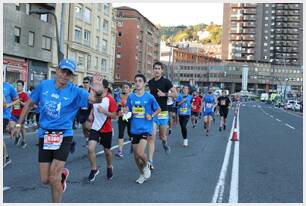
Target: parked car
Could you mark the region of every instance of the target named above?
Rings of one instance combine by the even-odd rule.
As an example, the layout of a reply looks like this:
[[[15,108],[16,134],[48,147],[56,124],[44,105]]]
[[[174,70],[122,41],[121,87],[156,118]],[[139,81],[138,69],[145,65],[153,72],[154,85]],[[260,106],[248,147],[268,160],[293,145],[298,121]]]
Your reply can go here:
[[[300,111],[301,109],[301,103],[299,101],[295,101],[295,102],[293,106],[292,110],[296,111]]]
[[[285,109],[293,109],[295,102],[294,100],[288,100],[286,104],[284,105],[285,107]]]

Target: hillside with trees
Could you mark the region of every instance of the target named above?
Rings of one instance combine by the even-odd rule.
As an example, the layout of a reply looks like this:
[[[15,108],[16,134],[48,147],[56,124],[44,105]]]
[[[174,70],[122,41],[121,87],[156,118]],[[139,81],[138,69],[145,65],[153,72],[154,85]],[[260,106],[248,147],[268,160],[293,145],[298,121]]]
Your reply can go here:
[[[222,33],[222,26],[211,23],[211,24],[208,25],[204,24],[200,24],[189,26],[182,25],[173,27],[165,27],[159,26],[160,31],[161,35],[161,39],[165,41],[171,41],[170,39],[173,35],[173,42],[178,42],[183,40],[190,41],[195,41],[199,43],[206,44],[210,43],[215,44],[219,44],[221,43]],[[207,31],[209,34],[207,38],[200,40],[199,39],[198,32],[201,31]]]

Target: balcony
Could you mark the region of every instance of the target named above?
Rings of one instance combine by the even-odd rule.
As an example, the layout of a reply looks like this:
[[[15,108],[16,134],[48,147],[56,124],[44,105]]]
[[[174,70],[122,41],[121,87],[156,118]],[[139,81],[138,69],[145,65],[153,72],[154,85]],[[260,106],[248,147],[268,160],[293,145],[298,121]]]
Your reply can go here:
[[[243,12],[243,14],[256,14],[256,9],[244,9]]]
[[[254,55],[248,55],[247,54],[246,59],[250,61],[256,60],[255,59]]]
[[[303,5],[295,4],[290,4],[288,7],[289,10],[298,10],[303,7],[301,6]]]
[[[256,8],[257,6],[257,4],[255,3],[245,3],[244,6],[246,8]]]
[[[288,14],[290,16],[299,16],[300,14],[300,12],[296,10],[294,11],[289,11]]]
[[[243,22],[243,27],[246,28],[252,28],[256,27],[256,26],[255,22],[245,22],[244,24]]]
[[[255,41],[255,35],[245,35],[244,37],[243,35],[243,40],[251,41]]]
[[[241,16],[231,16],[231,21],[239,21],[243,20],[243,17]]]
[[[300,22],[300,21],[299,17],[293,16],[289,16],[288,19],[288,21],[293,22]]]
[[[244,15],[243,20],[248,21],[256,21],[256,16],[254,15],[255,16],[251,15],[253,16],[245,16]]]
[[[242,33],[247,34],[255,34],[256,32],[256,30],[254,29],[244,29],[243,28]]]
[[[237,35],[231,35],[230,38],[230,40],[234,41],[237,40],[235,41],[242,40],[242,37]]]

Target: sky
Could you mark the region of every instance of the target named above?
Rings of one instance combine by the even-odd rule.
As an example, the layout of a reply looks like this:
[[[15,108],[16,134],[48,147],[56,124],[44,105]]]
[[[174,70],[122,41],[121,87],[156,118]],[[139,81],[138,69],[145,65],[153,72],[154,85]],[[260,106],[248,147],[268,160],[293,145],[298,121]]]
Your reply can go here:
[[[211,22],[221,25],[223,20],[223,4],[221,3],[175,3],[163,3],[159,2],[157,3],[113,3],[113,7],[126,6],[133,8],[137,10],[144,16],[149,19],[152,23],[156,24],[160,24],[162,26],[169,26],[186,25],[186,26],[198,24],[203,23],[209,24]]]

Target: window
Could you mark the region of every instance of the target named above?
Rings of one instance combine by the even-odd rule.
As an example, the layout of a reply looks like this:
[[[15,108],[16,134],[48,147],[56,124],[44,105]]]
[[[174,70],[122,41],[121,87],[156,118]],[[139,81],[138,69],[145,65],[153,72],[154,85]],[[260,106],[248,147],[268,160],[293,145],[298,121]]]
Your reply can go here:
[[[29,11],[31,10],[31,4],[27,3],[26,6],[26,14],[29,15]]]
[[[96,36],[96,49],[99,50],[100,46],[100,40],[99,36]]]
[[[77,42],[81,42],[81,38],[82,32],[81,28],[77,27],[75,27],[75,31],[74,40]]]
[[[15,3],[16,9],[18,12],[20,9],[20,4],[19,3]]]
[[[123,21],[118,21],[117,25],[119,26],[117,27],[122,27],[123,25]]]
[[[46,22],[48,22],[48,14],[41,14],[40,16],[40,20]]]
[[[118,42],[117,46],[118,48],[122,48],[122,43],[120,42]],[[137,47],[136,48],[137,50]]]
[[[91,55],[88,55],[87,58],[87,68],[90,69],[91,67]]]
[[[269,17],[265,17],[265,20],[269,20]]]
[[[97,56],[95,59],[95,68],[98,68],[98,61],[99,63],[98,59],[99,60]]]
[[[116,58],[119,59],[122,57],[121,53],[117,53]]]
[[[87,46],[91,45],[90,44],[90,32],[86,30],[84,32],[84,44]]]
[[[31,30],[28,34],[28,45],[32,47],[34,47],[34,32],[31,32]]]
[[[107,34],[109,29],[108,30],[109,25],[109,22],[108,21],[104,19],[103,24],[103,32]]]
[[[121,37],[122,36],[122,32],[118,32],[118,36]]]
[[[50,52],[51,48],[51,38],[46,36],[43,36],[42,39],[42,49],[49,50]]]
[[[99,16],[97,16],[96,19],[96,30],[99,31],[100,31],[101,20]]]
[[[97,3],[97,7],[100,12],[102,9],[102,4],[101,3]]]
[[[84,56],[79,54],[78,57],[77,66],[84,67]]]
[[[83,16],[82,11],[82,5],[78,4],[77,4],[75,8],[75,15],[77,18],[82,19]]]
[[[120,68],[120,63],[117,63],[116,65],[116,69],[119,70]]]
[[[105,3],[104,6],[104,15],[109,16],[109,12],[110,4],[109,3]]]
[[[91,23],[91,10],[87,8],[85,8],[84,13],[84,21],[88,23]]]
[[[21,28],[17,27],[15,27],[15,36],[14,40],[16,43],[20,43]]]
[[[107,63],[106,59],[102,58],[101,61],[101,70],[106,71],[107,67]]]
[[[120,79],[120,74],[118,73],[116,73],[116,79]]]
[[[102,42],[102,52],[107,52],[107,40],[103,39]]]

